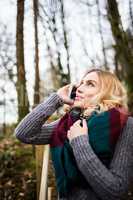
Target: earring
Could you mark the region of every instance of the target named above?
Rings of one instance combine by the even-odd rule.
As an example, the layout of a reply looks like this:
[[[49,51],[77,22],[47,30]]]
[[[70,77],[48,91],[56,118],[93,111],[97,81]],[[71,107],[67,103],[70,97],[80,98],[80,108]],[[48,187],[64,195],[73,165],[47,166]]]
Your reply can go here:
[[[95,109],[99,111],[100,111],[100,106],[101,105],[97,104]]]

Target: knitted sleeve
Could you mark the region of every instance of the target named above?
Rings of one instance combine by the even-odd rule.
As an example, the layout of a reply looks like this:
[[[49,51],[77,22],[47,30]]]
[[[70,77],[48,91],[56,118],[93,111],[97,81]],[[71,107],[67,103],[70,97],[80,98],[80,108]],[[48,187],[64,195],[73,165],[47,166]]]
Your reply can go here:
[[[80,170],[95,192],[102,200],[118,200],[126,194],[127,194],[129,186],[131,182],[133,177],[131,178],[133,167],[133,118],[129,117],[126,125],[121,135],[120,136],[116,146],[114,155],[110,165],[109,169],[106,168],[98,158],[91,147],[89,143],[88,136],[86,135],[79,136],[71,140],[70,144],[71,144],[77,164]]]
[[[49,144],[50,136],[51,138],[52,131],[57,125],[59,121],[60,120],[57,120],[53,122],[48,124],[44,124],[45,121],[54,113],[56,109],[60,107],[63,103],[62,99],[55,93],[53,93],[48,99],[41,103],[36,107],[27,115],[24,118],[18,125],[15,130],[15,136],[21,141],[28,144],[37,144],[35,145],[42,144]]]

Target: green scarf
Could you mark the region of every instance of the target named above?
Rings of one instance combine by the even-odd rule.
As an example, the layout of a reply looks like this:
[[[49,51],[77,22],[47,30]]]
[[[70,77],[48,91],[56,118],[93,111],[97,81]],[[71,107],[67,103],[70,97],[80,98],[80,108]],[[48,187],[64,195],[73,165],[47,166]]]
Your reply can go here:
[[[58,192],[60,197],[66,197],[68,193],[70,193],[73,187],[78,186],[85,188],[89,186],[89,184],[79,170],[76,163],[75,156],[74,158],[72,147],[71,147],[67,138],[67,132],[76,120],[69,114],[71,113],[66,113],[60,120],[58,125],[56,129],[54,130],[52,135],[50,144],[53,164],[55,169],[55,173],[57,185]],[[94,152],[101,161],[106,167],[109,167],[110,162],[113,156],[116,144],[119,136],[126,122],[128,117],[128,113],[121,112],[121,110],[116,108],[111,109],[100,113],[92,112],[91,116],[87,120],[88,130],[88,140]]]

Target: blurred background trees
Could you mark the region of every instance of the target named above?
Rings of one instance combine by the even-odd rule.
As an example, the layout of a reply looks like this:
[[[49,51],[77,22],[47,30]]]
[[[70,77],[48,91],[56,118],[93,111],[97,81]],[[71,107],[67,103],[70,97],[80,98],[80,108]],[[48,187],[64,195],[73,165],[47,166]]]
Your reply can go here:
[[[132,48],[133,46],[133,12],[132,10],[133,4],[131,0],[126,1],[127,6],[125,9],[125,1],[107,0],[108,1],[90,0],[79,0],[66,2],[62,0],[44,1],[40,0],[36,1],[22,1],[18,0],[16,6],[14,3],[14,12],[16,12],[16,28],[12,31],[16,32],[16,39],[7,27],[8,21],[5,25],[1,19],[1,37],[0,41],[1,45],[0,63],[1,67],[1,81],[3,78],[3,85],[4,83],[4,77],[6,76],[5,82],[10,81],[12,82],[14,93],[14,110],[16,109],[18,113],[18,121],[20,121],[29,111],[34,106],[40,102],[41,98],[48,95],[52,91],[57,89],[62,86],[71,82],[79,80],[79,74],[83,74],[87,68],[96,67],[100,67],[109,70],[114,71],[120,79],[125,83],[130,95],[132,95],[133,86],[132,82],[133,68],[132,70],[133,56]],[[8,101],[4,100],[1,99],[2,114],[4,111],[4,105],[8,104]],[[132,102],[130,97],[129,102],[130,107],[132,110]],[[2,84],[1,94],[4,94],[4,89]],[[4,113],[1,118],[1,122],[4,119]],[[32,42],[32,47],[28,50],[29,47]],[[11,47],[13,52],[9,53],[10,49]],[[14,116],[17,120],[17,112]],[[9,1],[9,6],[13,2]],[[10,65],[10,67],[5,66]]]

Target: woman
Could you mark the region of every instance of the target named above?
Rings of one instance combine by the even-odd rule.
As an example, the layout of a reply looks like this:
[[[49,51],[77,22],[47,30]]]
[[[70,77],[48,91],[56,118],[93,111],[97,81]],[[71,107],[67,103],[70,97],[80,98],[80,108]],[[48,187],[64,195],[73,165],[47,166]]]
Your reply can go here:
[[[133,152],[132,148],[133,144],[133,137],[132,133],[133,125],[133,118],[128,114],[127,107],[127,97],[125,89],[115,75],[109,72],[98,69],[94,69],[86,73],[79,84],[76,88],[76,96],[74,100],[69,97],[68,92],[70,85],[65,86],[61,88],[55,93],[51,95],[48,99],[40,104],[22,120],[15,130],[16,136],[18,139],[25,143],[32,144],[50,144],[53,163],[55,168],[55,172],[57,184],[57,188],[59,193],[60,199],[65,200],[117,200],[127,198],[128,189],[131,183],[131,176]],[[49,124],[44,124],[48,117],[52,115],[56,109],[64,104],[69,105],[69,108],[65,115],[60,119]]]

